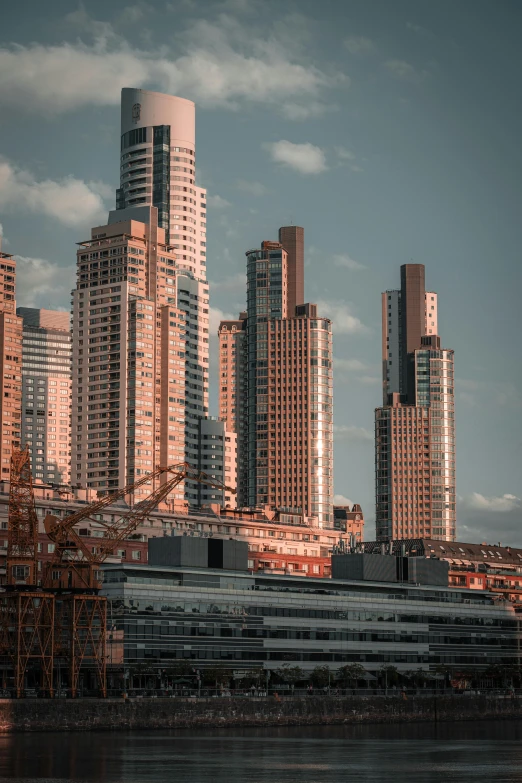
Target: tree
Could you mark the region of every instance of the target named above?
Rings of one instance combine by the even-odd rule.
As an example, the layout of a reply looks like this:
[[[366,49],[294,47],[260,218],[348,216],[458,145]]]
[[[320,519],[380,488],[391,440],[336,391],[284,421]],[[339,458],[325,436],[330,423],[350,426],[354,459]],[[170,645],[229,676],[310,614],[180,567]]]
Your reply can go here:
[[[380,670],[381,680],[381,684],[386,688],[393,686],[397,684],[399,680],[399,673],[396,667],[392,665],[388,664],[381,666]]]
[[[218,667],[211,667],[203,669],[202,672],[203,681],[208,684],[214,684],[216,688],[221,685],[228,684],[232,676],[232,671],[226,668],[217,666]]]
[[[311,676],[313,684],[317,687],[323,687],[328,686],[330,682],[331,672],[329,667],[325,665],[326,666],[318,666],[313,669]]]
[[[405,677],[409,682],[409,684],[415,687],[422,687],[427,682],[428,676],[426,672],[421,668],[415,670],[409,670],[403,673]]]
[[[341,667],[336,671],[337,678],[343,687],[349,684],[351,684],[353,688],[357,683],[357,682],[365,677],[366,671],[362,665],[358,663],[352,663]]]
[[[262,669],[253,669],[245,671],[243,675],[240,680],[241,685],[245,687],[258,686],[261,680],[264,673]]]
[[[300,666],[291,666],[288,664],[284,664],[279,668],[274,670],[275,675],[283,682],[288,683],[291,687],[293,689],[297,683],[302,681],[307,677],[305,672]]]

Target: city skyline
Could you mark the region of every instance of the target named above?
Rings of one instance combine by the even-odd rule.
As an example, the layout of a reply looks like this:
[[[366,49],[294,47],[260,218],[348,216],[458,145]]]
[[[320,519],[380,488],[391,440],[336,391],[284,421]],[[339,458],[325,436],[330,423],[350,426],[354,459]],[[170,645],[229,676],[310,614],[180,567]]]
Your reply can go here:
[[[188,82],[170,91],[201,103],[198,133],[199,162],[210,193],[208,269],[214,333],[221,315],[236,315],[243,303],[242,251],[260,236],[270,235],[269,227],[293,220],[305,226],[309,240],[306,300],[325,302],[334,321],[336,492],[362,504],[368,519],[373,503],[373,408],[380,404],[378,292],[392,287],[400,264],[413,260],[426,265],[431,286],[441,295],[445,343],[455,348],[458,364],[456,388],[459,492],[462,496],[457,517],[459,539],[480,540],[493,530],[495,538],[517,544],[521,491],[517,467],[519,436],[511,421],[519,401],[519,366],[510,357],[516,356],[518,274],[515,250],[518,244],[513,212],[518,184],[510,179],[519,119],[502,93],[490,88],[505,74],[497,62],[490,81],[482,80],[496,120],[505,128],[504,144],[494,146],[487,118],[478,130],[472,120],[480,98],[469,73],[456,67],[454,51],[470,51],[471,41],[461,10],[455,10],[452,43],[444,29],[444,12],[418,10],[402,2],[395,11],[396,52],[380,27],[363,14],[340,32],[342,54],[333,62],[320,46],[331,29],[325,20],[309,55],[292,47],[282,65],[315,66],[327,81],[329,65],[352,79],[352,88],[324,87],[324,101],[343,105],[327,113],[329,131],[320,107],[298,94],[288,112],[309,114],[305,122],[280,118],[277,99],[273,101],[269,126],[260,113],[229,111],[225,98],[206,97]],[[10,198],[1,202],[5,252],[15,253],[18,264],[18,306],[67,306],[72,282],[71,247],[95,222],[81,222],[100,208],[111,208],[119,177],[113,158],[118,122],[115,98],[100,99],[101,84],[93,90],[87,78],[85,97],[37,104],[40,132],[33,137],[29,111],[12,92],[4,97],[13,109],[3,120],[2,183]],[[137,28],[121,19],[122,4],[106,19],[97,3],[88,3],[83,13],[71,14],[57,39],[36,15],[24,22],[28,29],[7,25],[2,56],[14,42],[45,63],[68,40],[72,58],[78,50],[73,41],[80,37],[89,53],[93,36],[102,34],[101,19],[118,34],[105,39],[107,52],[97,55],[104,63],[123,40],[136,40]],[[259,21],[258,41],[265,34],[284,35],[253,3],[250,16],[224,8],[237,26],[235,31],[203,4],[231,53],[240,52],[237,33]],[[484,190],[475,176],[490,152],[506,179],[502,188],[493,174]],[[305,38],[314,19],[312,7],[305,3],[293,36]],[[486,37],[488,14],[483,4],[469,25],[478,39]],[[459,130],[454,123],[457,97],[466,93],[471,111]],[[430,116],[443,98],[443,88],[449,92],[435,133],[430,127]],[[248,95],[232,96],[239,106],[250,106]],[[506,23],[503,47],[509,50],[511,35]],[[146,86],[165,89],[159,75]],[[382,128],[374,121],[378,111],[387,119]],[[279,103],[287,107],[293,96],[279,96]],[[30,50],[34,39],[41,41],[41,50]],[[455,87],[447,87],[451,65]],[[189,13],[182,24],[195,28]],[[108,71],[107,93],[115,81]],[[152,36],[161,36],[151,18]],[[52,206],[62,197],[61,210]],[[26,232],[29,219],[35,232]],[[365,537],[372,538],[370,521]]]

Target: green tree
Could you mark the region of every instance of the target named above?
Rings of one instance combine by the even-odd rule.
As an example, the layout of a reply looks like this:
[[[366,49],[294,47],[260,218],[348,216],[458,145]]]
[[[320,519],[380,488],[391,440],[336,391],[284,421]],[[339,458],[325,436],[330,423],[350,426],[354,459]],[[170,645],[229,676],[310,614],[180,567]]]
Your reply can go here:
[[[228,685],[230,680],[232,677],[232,671],[228,668],[216,666],[218,667],[209,667],[202,670],[202,674],[203,682],[218,687],[226,684]]]
[[[316,687],[323,687],[327,686],[330,682],[331,674],[330,669],[327,665],[315,667],[311,674],[311,678],[313,683]]]
[[[283,682],[289,684],[293,690],[297,683],[302,681],[307,677],[305,672],[300,666],[291,666],[288,664],[284,664],[279,668],[274,671],[275,675]]]
[[[336,673],[337,679],[343,687],[350,685],[353,687],[357,684],[357,682],[365,677],[366,671],[362,665],[358,663],[351,663],[353,664],[348,664],[339,668]]]
[[[240,680],[241,685],[245,687],[258,686],[262,679],[264,673],[262,669],[253,669],[245,671],[243,675]]]
[[[386,688],[391,687],[398,684],[399,680],[399,673],[396,667],[392,665],[387,664],[380,667],[380,671],[381,685]]]

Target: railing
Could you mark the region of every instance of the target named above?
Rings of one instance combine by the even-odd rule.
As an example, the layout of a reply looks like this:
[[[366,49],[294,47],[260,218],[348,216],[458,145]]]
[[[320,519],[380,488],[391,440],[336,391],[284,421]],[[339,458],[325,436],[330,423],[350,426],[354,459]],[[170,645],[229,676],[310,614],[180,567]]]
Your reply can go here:
[[[199,689],[186,687],[162,688],[108,688],[107,698],[130,699],[202,699],[225,698],[263,699],[268,698],[276,700],[294,698],[369,698],[400,699],[446,697],[464,698],[478,696],[495,699],[503,699],[522,698],[522,688],[479,688],[475,689],[435,688],[382,688],[378,687],[358,688],[299,688],[292,689],[284,686],[240,688],[233,689],[227,688],[203,687]],[[35,698],[46,697],[36,688],[27,688],[24,693],[24,698]],[[79,698],[99,698],[100,694],[95,690],[80,689]],[[71,698],[70,690],[63,687],[55,692],[54,698]],[[0,699],[14,698],[15,694],[13,689],[0,690]]]

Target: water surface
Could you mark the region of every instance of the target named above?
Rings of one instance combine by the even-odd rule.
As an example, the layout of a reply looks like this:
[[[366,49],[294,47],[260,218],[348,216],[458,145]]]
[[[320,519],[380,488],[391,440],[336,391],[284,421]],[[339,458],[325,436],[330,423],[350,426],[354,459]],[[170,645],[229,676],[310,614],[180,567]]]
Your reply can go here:
[[[493,783],[522,782],[522,722],[518,721],[458,723],[381,726],[284,728],[184,731],[145,731],[105,733],[38,733],[0,736],[0,782],[43,783],[178,783],[334,783],[340,781],[372,783]]]

